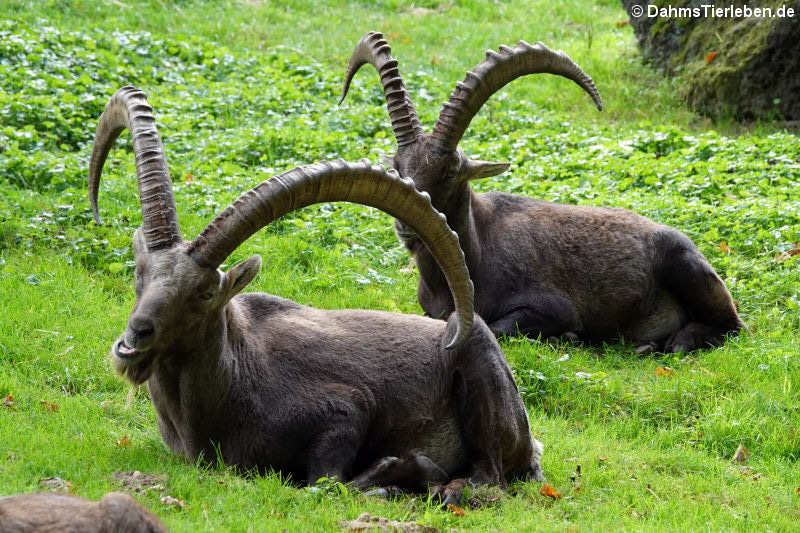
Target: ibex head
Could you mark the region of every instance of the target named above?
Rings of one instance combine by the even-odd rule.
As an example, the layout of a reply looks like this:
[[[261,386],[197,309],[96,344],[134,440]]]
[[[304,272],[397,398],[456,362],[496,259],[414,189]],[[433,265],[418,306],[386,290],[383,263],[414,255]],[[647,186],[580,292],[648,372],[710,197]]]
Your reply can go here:
[[[593,81],[564,52],[551,50],[539,42],[533,46],[521,40],[513,49],[502,45],[499,52],[487,51],[485,60],[468,72],[463,82],[459,82],[444,106],[432,133],[424,134],[415,109],[399,73],[397,60],[391,57],[391,49],[381,33],[369,32],[358,43],[350,59],[340,102],[344,99],[353,76],[363,64],[370,63],[378,70],[387,100],[387,106],[398,145],[397,154],[384,162],[403,176],[412,177],[418,188],[429,193],[436,208],[447,214],[453,202],[461,201],[470,180],[485,178],[502,173],[509,167],[509,163],[495,163],[470,159],[457,147],[472,119],[491,96],[508,83],[523,75],[543,72],[561,75],[574,81],[590,94],[598,109],[602,109],[602,102]]]
[[[111,354],[114,367],[136,384],[147,380],[156,365],[165,358],[191,357],[192,353],[183,353],[179,347],[197,345],[199,338],[208,344],[225,342],[225,306],[254,279],[261,265],[260,257],[254,256],[224,272],[218,268],[234,250],[255,232],[286,213],[316,203],[330,201],[348,201],[376,207],[410,224],[431,247],[453,290],[459,325],[447,347],[455,347],[465,339],[472,325],[472,286],[456,236],[447,226],[444,216],[434,210],[427,194],[417,192],[412,181],[367,163],[325,162],[295,168],[263,182],[243,195],[221,213],[192,241],[181,240],[166,158],[151,109],[141,91],[131,86],[121,89],[112,97],[99,121],[89,169],[89,193],[93,211],[99,224],[97,197],[102,168],[111,146],[123,129],[128,128],[132,133],[143,219],[134,236],[136,302],[124,332],[112,346]]]

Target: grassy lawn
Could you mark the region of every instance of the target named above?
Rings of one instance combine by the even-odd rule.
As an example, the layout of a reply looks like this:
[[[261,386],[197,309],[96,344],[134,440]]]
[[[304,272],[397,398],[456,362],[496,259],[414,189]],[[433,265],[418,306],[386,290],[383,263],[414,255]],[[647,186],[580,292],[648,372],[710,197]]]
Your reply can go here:
[[[40,490],[39,479],[56,476],[69,481],[75,494],[95,499],[116,488],[113,472],[133,470],[168,476],[163,489],[134,494],[174,531],[328,531],[364,512],[449,529],[507,531],[668,530],[792,530],[800,519],[800,257],[786,254],[800,238],[800,141],[774,124],[715,124],[682,108],[679,86],[644,67],[618,1],[404,3],[396,0],[353,2],[149,0],[10,0],[0,3],[0,398],[13,397],[0,408],[0,495]],[[279,475],[244,476],[215,461],[193,464],[172,455],[162,442],[145,388],[138,390],[127,409],[128,386],[112,372],[106,353],[124,326],[133,302],[131,235],[141,220],[130,141],[126,132],[107,162],[99,198],[104,226],[93,223],[86,194],[86,174],[96,120],[115,89],[130,82],[147,92],[167,151],[183,235],[189,239],[241,192],[282,170],[321,159],[376,160],[395,146],[379,82],[371,67],[358,72],[345,104],[336,106],[347,59],[359,38],[370,29],[386,33],[424,125],[430,129],[455,82],[482,59],[484,50],[521,39],[563,49],[595,79],[607,108],[599,114],[579,88],[564,79],[541,75],[518,80],[495,96],[474,120],[460,147],[476,158],[512,162],[508,173],[477,185],[479,190],[504,190],[558,202],[626,207],[686,232],[709,259],[732,292],[749,330],[717,349],[684,355],[635,356],[623,343],[596,348],[512,338],[502,341],[530,414],[533,432],[545,444],[544,473],[562,498],[543,497],[538,483],[517,483],[505,497],[460,516],[439,509],[422,496],[379,501],[334,483],[310,489],[294,487]],[[418,314],[415,267],[393,234],[391,218],[373,209],[333,203],[293,213],[254,236],[230,258],[229,265],[258,252],[265,261],[251,288],[323,308],[371,308]],[[751,452],[745,464],[730,460],[740,444]],[[166,495],[182,500],[183,507],[162,503]]]

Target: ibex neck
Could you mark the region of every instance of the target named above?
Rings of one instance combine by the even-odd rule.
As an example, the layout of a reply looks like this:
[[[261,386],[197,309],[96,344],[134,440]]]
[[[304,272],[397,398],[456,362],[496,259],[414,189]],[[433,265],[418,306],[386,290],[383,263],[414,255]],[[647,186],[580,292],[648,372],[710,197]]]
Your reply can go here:
[[[471,189],[468,184],[464,184],[463,189],[452,204],[445,212],[448,224],[458,235],[460,244],[465,255],[465,259],[467,266],[471,269],[474,265],[478,265],[480,261],[481,249],[474,213],[475,203],[480,201],[477,196]]]
[[[159,429],[165,442],[175,452],[194,458],[202,452],[209,458],[208,452],[214,452],[211,443],[219,423],[218,418],[230,391],[232,382],[229,359],[231,350],[227,346],[229,313],[226,307],[200,331],[195,331],[191,338],[177,342],[168,353],[163,354],[155,371],[148,381],[148,386],[158,417]]]

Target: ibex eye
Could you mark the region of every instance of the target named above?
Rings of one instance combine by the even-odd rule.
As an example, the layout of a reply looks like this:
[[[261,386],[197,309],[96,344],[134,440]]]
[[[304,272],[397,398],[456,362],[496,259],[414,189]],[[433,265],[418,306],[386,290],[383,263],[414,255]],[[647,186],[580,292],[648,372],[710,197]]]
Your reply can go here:
[[[213,296],[213,292],[211,291],[206,291],[202,293],[199,296],[200,299],[205,301],[210,300]]]

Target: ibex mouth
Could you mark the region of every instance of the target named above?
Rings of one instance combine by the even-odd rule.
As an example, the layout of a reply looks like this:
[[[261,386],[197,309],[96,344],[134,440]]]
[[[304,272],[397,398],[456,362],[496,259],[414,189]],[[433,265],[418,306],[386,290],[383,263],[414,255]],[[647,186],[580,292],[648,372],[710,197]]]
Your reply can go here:
[[[139,384],[147,380],[153,371],[154,360],[149,349],[138,349],[128,346],[122,338],[114,343],[112,350],[112,363],[116,371],[135,384]]]
[[[113,352],[115,356],[121,359],[126,360],[131,360],[137,358],[142,352],[134,348],[130,347],[126,345],[124,339],[119,339],[113,347]]]

